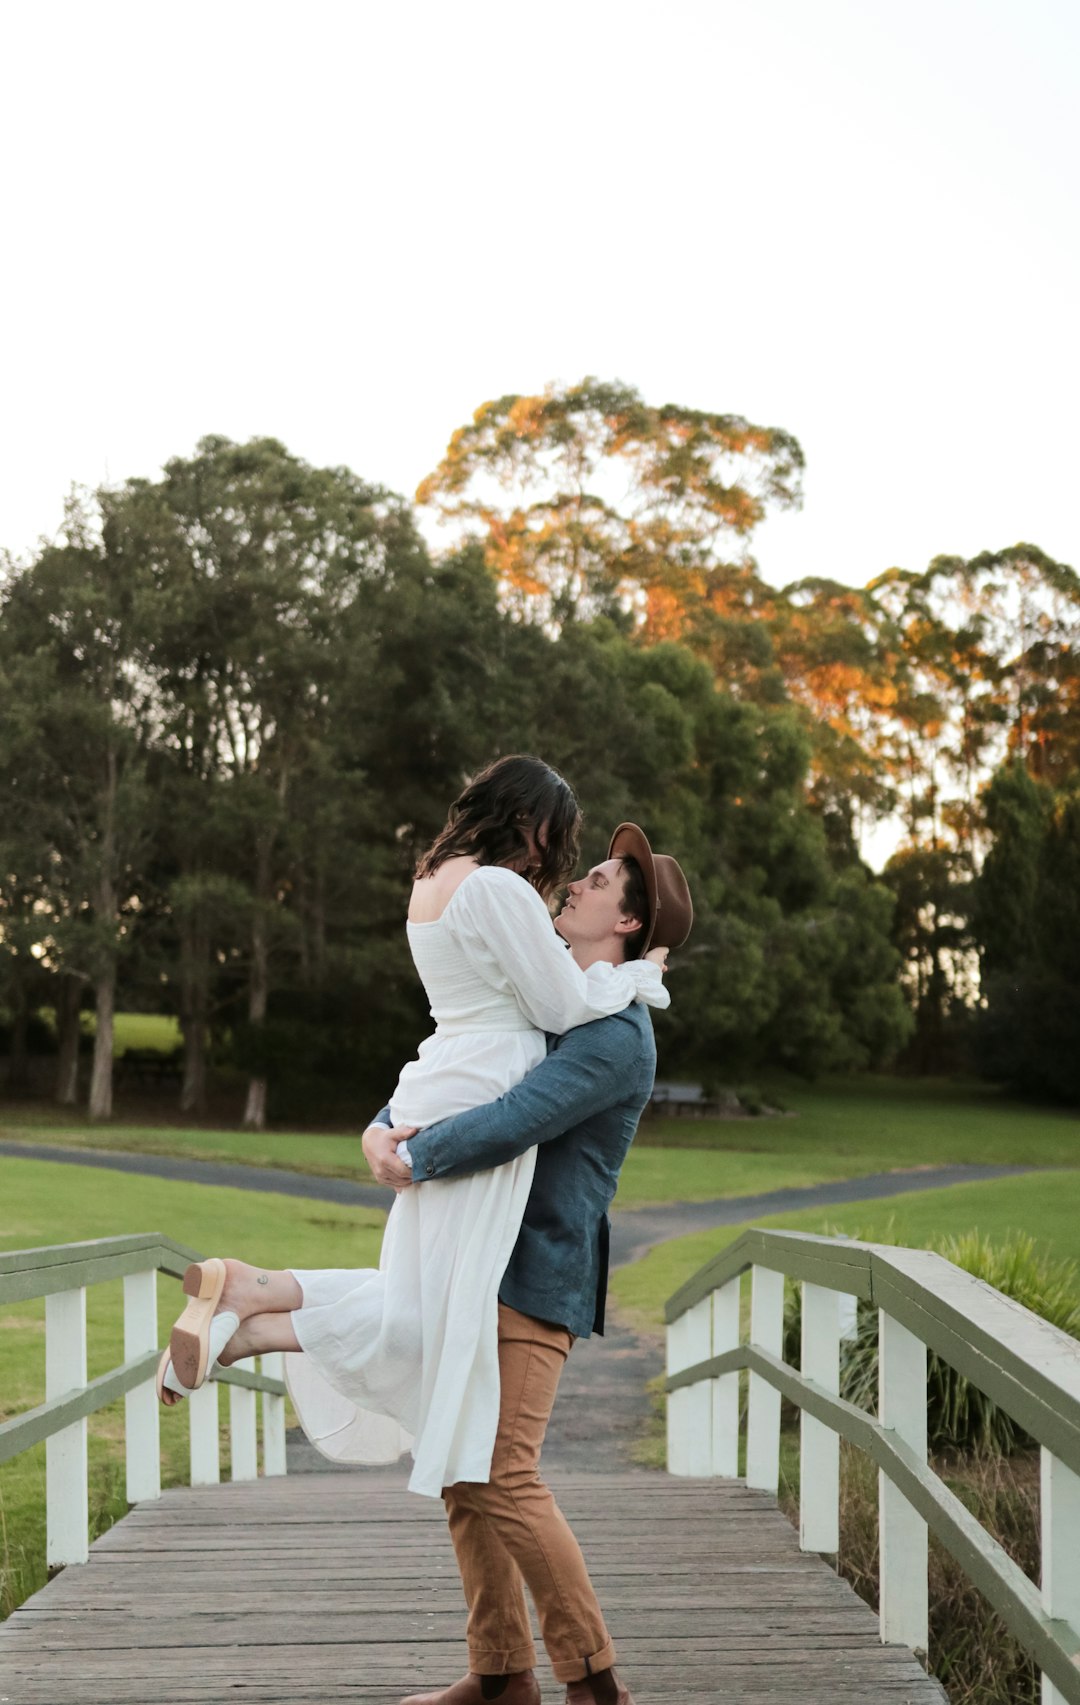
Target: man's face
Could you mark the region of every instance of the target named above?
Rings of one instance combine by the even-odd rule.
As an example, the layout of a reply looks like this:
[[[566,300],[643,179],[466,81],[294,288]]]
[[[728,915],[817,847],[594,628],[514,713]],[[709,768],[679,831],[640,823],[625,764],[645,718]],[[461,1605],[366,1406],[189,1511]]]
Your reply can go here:
[[[632,934],[642,921],[624,917],[621,909],[625,880],[621,859],[610,859],[592,867],[585,876],[570,883],[565,901],[555,920],[555,928],[570,945],[595,944],[616,935]]]

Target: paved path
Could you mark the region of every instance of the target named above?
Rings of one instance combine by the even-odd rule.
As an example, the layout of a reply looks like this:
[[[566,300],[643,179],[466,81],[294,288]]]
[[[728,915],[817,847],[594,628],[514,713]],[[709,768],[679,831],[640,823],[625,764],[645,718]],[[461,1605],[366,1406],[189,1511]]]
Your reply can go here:
[[[640,1258],[653,1244],[691,1232],[815,1206],[836,1206],[916,1191],[1024,1173],[1034,1169],[1023,1166],[954,1165],[885,1172],[811,1186],[708,1201],[666,1203],[657,1207],[621,1210],[612,1217],[612,1264],[621,1265]],[[0,1141],[0,1157],[36,1159],[175,1180],[282,1194],[338,1204],[388,1208],[390,1195],[384,1187],[341,1178],[328,1178],[281,1169],[181,1157],[8,1141]]]
[[[807,1187],[783,1189],[751,1196],[728,1197],[706,1201],[669,1203],[661,1206],[624,1211],[613,1216],[611,1249],[613,1264],[622,1265],[641,1258],[654,1244],[694,1232],[727,1225],[753,1222],[772,1215],[792,1213],[804,1208],[840,1206],[908,1193],[1023,1174],[1037,1169],[1025,1166],[959,1164],[870,1174],[845,1180],[834,1180]]]
[[[0,1698],[21,1705],[217,1705],[225,1699],[272,1705],[389,1704],[415,1688],[443,1686],[466,1669],[463,1599],[441,1505],[365,1478],[322,1480],[303,1477],[166,1492],[157,1503],[143,1503],[92,1546],[89,1564],[65,1570],[0,1628]],[[638,1705],[738,1705],[755,1699],[775,1705],[943,1705],[944,1695],[905,1648],[881,1645],[875,1615],[821,1559],[800,1553],[795,1532],[768,1496],[731,1481],[696,1481],[639,1473],[556,1478],[557,1493],[585,1552]],[[540,1659],[544,1705],[560,1705],[565,1693]]]
[[[130,1174],[295,1196],[339,1204],[375,1207],[386,1213],[389,1203],[388,1189],[374,1184],[360,1184],[351,1179],[323,1178],[279,1168],[267,1168],[227,1162],[205,1161],[187,1157],[113,1151],[91,1148],[67,1148],[54,1145],[0,1140],[0,1157],[36,1159],[113,1170]]]

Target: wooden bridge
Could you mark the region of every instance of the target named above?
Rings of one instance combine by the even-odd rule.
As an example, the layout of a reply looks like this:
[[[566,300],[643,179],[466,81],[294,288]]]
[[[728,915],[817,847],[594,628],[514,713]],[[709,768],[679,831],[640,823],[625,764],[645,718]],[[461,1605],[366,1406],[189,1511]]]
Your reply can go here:
[[[550,1477],[582,1542],[638,1705],[676,1698],[730,1704],[757,1699],[803,1705],[927,1705],[945,1698],[911,1650],[926,1647],[926,1534],[933,1527],[1044,1669],[1044,1701],[1080,1705],[1080,1543],[1080,1353],[1073,1342],[935,1256],[781,1233],[751,1232],[708,1266],[669,1303],[669,1473],[605,1472]],[[394,1701],[410,1690],[443,1686],[465,1669],[463,1600],[440,1505],[405,1495],[399,1471],[284,1475],[283,1391],[277,1365],[229,1370],[233,1484],[218,1484],[217,1381],[190,1404],[192,1487],[159,1492],[156,1406],[153,1401],[156,1272],[179,1276],[193,1252],[150,1236],[0,1255],[0,1302],[46,1295],[46,1403],[0,1425],[0,1461],[46,1437],[50,1563],[68,1565],[0,1628],[0,1701],[5,1705],[220,1705],[220,1701]],[[950,1357],[1043,1442],[1043,1565],[1041,1589],[1027,1580],[930,1470],[925,1451],[925,1345]],[[837,1548],[838,1440],[842,1433],[877,1460],[881,1477],[882,1610],[880,1623],[822,1557]],[[126,1393],[130,1514],[89,1548],[86,1524],[86,1416]],[[836,1396],[843,1295],[872,1297],[882,1310],[881,1417],[854,1408]],[[86,1382],[85,1285],[124,1275],[127,1361],[96,1381]],[[776,1508],[780,1392],[803,1409],[800,1531]],[[784,1272],[803,1281],[803,1348],[799,1372],[780,1359]],[[744,1477],[740,1469],[740,1370],[750,1379]],[[753,1270],[748,1339],[740,1336],[740,1278]],[[256,1478],[256,1392],[263,1391],[263,1478]],[[545,1705],[563,1694],[542,1667]]]

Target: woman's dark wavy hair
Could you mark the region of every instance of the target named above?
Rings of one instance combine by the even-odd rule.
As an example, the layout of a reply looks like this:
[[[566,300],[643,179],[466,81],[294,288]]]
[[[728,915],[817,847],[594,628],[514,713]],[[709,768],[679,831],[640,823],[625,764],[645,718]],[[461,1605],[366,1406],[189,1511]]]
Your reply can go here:
[[[448,857],[472,856],[482,865],[508,864],[529,850],[525,832],[546,827],[547,844],[542,848],[537,841],[536,862],[524,874],[545,900],[570,878],[578,861],[581,813],[574,795],[566,781],[544,762],[530,755],[511,755],[493,762],[472,779],[451,806],[446,825],[416,866],[416,878],[431,876]]]

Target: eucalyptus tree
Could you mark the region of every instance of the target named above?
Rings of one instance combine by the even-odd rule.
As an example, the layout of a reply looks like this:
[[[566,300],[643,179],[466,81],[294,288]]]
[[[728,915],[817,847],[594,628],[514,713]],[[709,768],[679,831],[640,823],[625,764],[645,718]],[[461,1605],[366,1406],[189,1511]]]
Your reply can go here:
[[[755,577],[744,546],[769,507],[789,507],[799,502],[803,461],[799,445],[789,432],[753,424],[740,416],[647,402],[630,386],[587,378],[577,385],[549,388],[539,395],[507,395],[484,404],[452,436],[443,460],[418,488],[417,498],[482,546],[489,567],[508,601],[532,619],[558,623],[574,616],[629,609],[653,638],[678,638],[690,623],[735,620],[743,627],[747,599],[755,597]]]
[[[885,732],[901,694],[903,656],[899,635],[889,614],[869,589],[847,586],[824,577],[810,577],[789,586],[772,600],[767,617],[775,663],[786,695],[799,707],[810,744],[809,797],[827,821],[840,827],[842,840],[851,846],[857,845],[861,830],[895,808],[896,790],[889,772]]]

